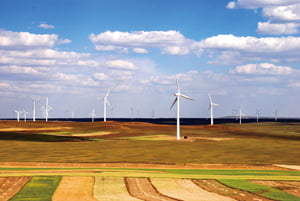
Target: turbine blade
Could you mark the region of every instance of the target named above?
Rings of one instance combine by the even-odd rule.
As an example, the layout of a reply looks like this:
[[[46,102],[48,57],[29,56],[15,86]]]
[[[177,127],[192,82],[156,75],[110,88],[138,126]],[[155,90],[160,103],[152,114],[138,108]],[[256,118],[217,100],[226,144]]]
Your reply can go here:
[[[108,100],[106,98],[106,103],[110,108],[110,104]]]
[[[176,97],[171,106],[170,109],[171,110],[176,103],[178,98]]]
[[[220,104],[213,103],[214,106],[219,106]]]
[[[212,106],[212,104],[210,104],[208,108],[208,110],[210,110]]]
[[[208,94],[210,101],[211,104],[213,102],[210,94]]]
[[[178,81],[178,77],[176,75],[176,80],[177,90],[180,91],[179,82]]]
[[[191,100],[196,100],[188,96],[181,94],[180,95],[181,97]]]
[[[98,97],[97,100],[104,100],[104,97]]]
[[[108,90],[105,96],[107,98],[109,96],[110,92],[110,90]]]

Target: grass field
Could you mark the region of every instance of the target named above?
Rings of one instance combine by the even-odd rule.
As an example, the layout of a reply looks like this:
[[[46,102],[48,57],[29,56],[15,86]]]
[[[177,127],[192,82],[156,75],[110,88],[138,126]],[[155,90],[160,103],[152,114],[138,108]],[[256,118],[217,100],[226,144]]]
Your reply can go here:
[[[176,127],[171,125],[159,125],[147,123],[125,122],[99,122],[91,123],[57,122],[32,122],[0,121],[0,177],[12,181],[11,177],[31,178],[11,200],[62,200],[70,195],[74,199],[79,198],[87,200],[116,200],[117,194],[127,200],[137,200],[145,198],[152,200],[174,200],[167,191],[177,192],[175,200],[191,195],[204,196],[203,200],[218,200],[221,195],[233,200],[300,200],[298,193],[300,190],[295,182],[300,182],[300,171],[277,167],[271,164],[300,165],[300,123],[267,123],[229,124],[209,126],[182,126],[182,136],[188,136],[188,139],[176,140]],[[276,188],[251,182],[251,180],[270,181],[280,186]],[[287,193],[279,184],[283,181],[290,182],[291,189]],[[211,185],[211,194],[201,188],[206,181]],[[0,197],[2,188],[6,187],[0,185]],[[67,194],[65,188],[69,189]],[[86,188],[85,192],[80,190]],[[179,185],[181,189],[177,191]]]
[[[296,160],[300,154],[300,123],[252,123],[239,125],[237,124],[229,124],[210,126],[182,126],[182,136],[188,136],[187,140],[175,141],[175,126],[167,125],[157,125],[148,123],[122,122],[101,122],[91,123],[57,122],[30,122],[0,121],[0,143],[6,145],[0,147],[0,161],[12,161],[27,162],[31,161],[42,162],[132,162],[155,163],[172,163],[176,164],[193,163],[222,163],[257,164],[287,164],[300,165],[300,160]]]

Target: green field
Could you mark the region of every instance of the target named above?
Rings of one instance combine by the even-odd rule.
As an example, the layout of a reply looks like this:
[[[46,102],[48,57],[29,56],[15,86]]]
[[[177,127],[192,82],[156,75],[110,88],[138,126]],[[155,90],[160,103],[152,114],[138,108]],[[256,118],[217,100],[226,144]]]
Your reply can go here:
[[[39,176],[41,177],[34,177],[10,200],[13,201],[30,201],[28,200],[35,201],[40,201],[51,200],[51,198],[61,178],[62,177],[54,176],[49,177],[43,176]]]

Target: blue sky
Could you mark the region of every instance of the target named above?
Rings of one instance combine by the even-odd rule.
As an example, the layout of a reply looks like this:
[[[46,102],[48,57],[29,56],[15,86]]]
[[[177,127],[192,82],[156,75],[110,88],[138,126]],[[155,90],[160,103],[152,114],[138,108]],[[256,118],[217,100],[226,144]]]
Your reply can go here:
[[[74,117],[87,117],[94,107],[98,118],[103,116],[103,103],[95,98],[104,96],[107,90],[112,90],[109,98],[111,105],[108,116],[119,117],[131,117],[131,107],[136,117],[151,117],[154,109],[156,117],[175,117],[175,110],[170,111],[169,108],[174,98],[173,94],[176,90],[175,76],[177,75],[184,94],[194,97],[196,101],[182,100],[182,117],[207,117],[209,100],[207,94],[211,93],[214,101],[221,105],[214,109],[216,116],[232,115],[232,111],[241,107],[246,115],[255,115],[258,108],[263,116],[273,116],[276,109],[281,117],[300,117],[300,111],[297,107],[300,99],[300,33],[300,0],[230,0],[226,1],[212,0],[195,1],[167,0],[163,1],[153,0],[102,1],[32,0],[21,1],[13,0],[1,0],[0,17],[0,118],[15,117],[14,109],[32,111],[31,97],[38,97],[37,107],[41,108],[47,96],[53,109],[50,113],[50,117],[67,117],[74,110]],[[38,109],[37,116],[42,118],[42,112]]]

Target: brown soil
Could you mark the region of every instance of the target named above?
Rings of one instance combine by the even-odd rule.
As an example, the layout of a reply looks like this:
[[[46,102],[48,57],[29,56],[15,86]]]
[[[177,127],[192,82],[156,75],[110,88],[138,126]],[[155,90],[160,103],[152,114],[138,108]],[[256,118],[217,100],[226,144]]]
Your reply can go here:
[[[233,199],[241,201],[271,201],[270,199],[264,198],[248,192],[232,188],[229,187],[220,183],[215,180],[192,180],[195,184],[204,189],[208,191],[216,193],[220,195],[222,195],[233,198]]]
[[[29,181],[31,177],[0,177],[0,200],[3,201],[9,200],[12,197],[18,192],[20,191],[25,184]]]
[[[280,190],[296,196],[299,197],[300,197],[300,182],[298,181],[250,181],[257,184],[266,185]]]
[[[59,201],[74,200],[95,201],[97,200],[93,197],[93,195],[94,177],[63,177],[52,198],[53,201]]]
[[[171,198],[164,195],[160,194],[152,184],[149,179],[150,178],[125,178],[126,186],[130,195],[131,195],[140,199],[148,201],[175,201],[178,199]]]
[[[287,168],[274,166],[270,165],[258,165],[236,164],[165,164],[143,163],[58,163],[36,162],[0,162],[0,167],[8,167],[10,168],[15,167],[19,167],[26,168],[24,167],[33,168],[90,168],[129,168],[145,168],[174,169],[234,169],[257,170],[287,170]]]

